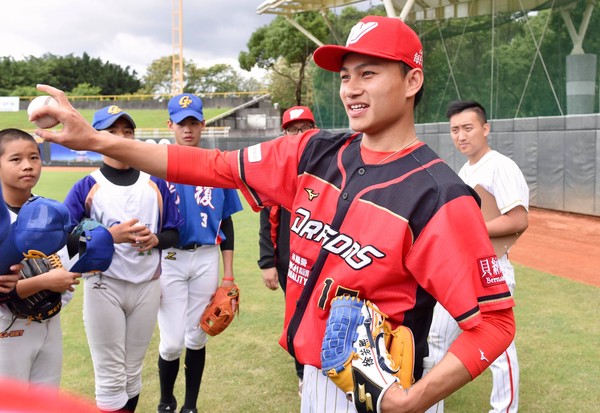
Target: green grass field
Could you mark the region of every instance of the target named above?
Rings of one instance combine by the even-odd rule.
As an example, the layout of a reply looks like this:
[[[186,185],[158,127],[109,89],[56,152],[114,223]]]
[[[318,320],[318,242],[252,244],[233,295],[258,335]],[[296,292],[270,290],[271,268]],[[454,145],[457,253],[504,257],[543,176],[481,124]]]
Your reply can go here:
[[[129,110],[125,103],[121,107],[130,114],[136,123],[137,128],[166,128],[166,122],[168,119],[168,114],[166,110],[156,110],[152,109],[136,110]],[[15,112],[0,112],[0,129],[11,128],[17,128],[28,131],[32,131],[36,129],[34,125],[28,121],[28,116],[26,110]],[[205,119],[210,119],[232,108],[203,108]],[[85,118],[91,122],[95,110],[80,110],[80,112]]]
[[[600,404],[600,360],[598,347],[600,343],[600,288],[584,285],[516,265],[518,284],[516,293],[517,341],[521,371],[520,411],[531,413],[596,413]],[[198,404],[199,412],[223,413],[232,412],[263,413],[299,412],[297,381],[292,360],[277,344],[283,320],[283,298],[281,290],[273,292],[264,287],[257,264],[258,216],[244,203],[245,209],[234,216],[236,232],[235,273],[241,292],[241,314],[224,333],[209,340],[207,348],[207,362]],[[64,340],[64,360],[62,388],[92,400],[94,396],[93,370],[82,322],[82,294],[80,286],[72,301],[61,314]],[[487,372],[450,397],[446,403],[446,413],[480,413],[489,411],[488,399],[491,387],[491,375]],[[137,412],[155,413],[159,395],[156,362],[157,358],[158,334],[157,330],[146,358],[143,376],[144,385]],[[34,192],[61,200],[73,183],[86,173],[45,171]],[[181,367],[175,396],[182,402],[183,380]]]

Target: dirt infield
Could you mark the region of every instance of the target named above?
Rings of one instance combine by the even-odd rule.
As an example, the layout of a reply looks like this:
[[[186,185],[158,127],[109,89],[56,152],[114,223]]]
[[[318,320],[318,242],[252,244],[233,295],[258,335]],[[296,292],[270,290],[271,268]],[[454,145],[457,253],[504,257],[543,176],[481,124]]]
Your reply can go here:
[[[600,287],[600,217],[596,217],[532,208],[529,214],[529,227],[512,248],[510,254],[511,261],[529,267],[548,273]],[[61,167],[47,166],[46,170],[91,171],[96,167]]]
[[[531,208],[529,215],[529,228],[520,238],[510,251],[511,261],[552,274],[579,281],[586,284],[600,286],[600,217],[595,217]]]

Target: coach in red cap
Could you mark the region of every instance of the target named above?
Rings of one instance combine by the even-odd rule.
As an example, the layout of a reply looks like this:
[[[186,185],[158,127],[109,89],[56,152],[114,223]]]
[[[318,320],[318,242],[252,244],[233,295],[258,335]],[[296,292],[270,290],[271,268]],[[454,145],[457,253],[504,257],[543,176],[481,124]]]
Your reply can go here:
[[[354,133],[332,133],[314,128],[292,139],[275,139],[236,151],[222,151],[167,145],[146,145],[140,142],[119,140],[96,132],[74,110],[62,92],[46,86],[39,87],[59,99],[61,109],[48,107],[35,111],[32,121],[45,114],[58,118],[65,125],[60,132],[36,131],[42,138],[77,149],[92,149],[174,182],[240,189],[254,210],[280,204],[291,212],[290,237],[290,265],[287,273],[286,308],[281,345],[305,367],[301,411],[421,412],[479,375],[512,341],[515,331],[512,297],[501,273],[475,195],[441,158],[417,137],[413,110],[423,92],[423,51],[417,35],[398,18],[368,16],[353,27],[345,46],[331,45],[318,48],[313,57],[318,66],[339,73],[341,81],[339,94]],[[436,300],[445,307],[463,330],[443,359],[423,378],[423,359],[427,354],[427,336]],[[389,360],[371,334],[377,327],[371,319],[384,317],[394,331],[409,331],[402,366],[403,385],[389,374]],[[336,317],[341,300],[363,306],[358,317]],[[333,379],[341,374],[347,379],[345,390],[335,386]],[[328,367],[330,353],[340,356],[340,363]],[[351,356],[358,346],[365,350]]]
[[[285,111],[282,118],[282,123],[281,127],[286,135],[294,135],[305,132],[316,127],[314,117],[310,108],[303,106],[293,106]]]

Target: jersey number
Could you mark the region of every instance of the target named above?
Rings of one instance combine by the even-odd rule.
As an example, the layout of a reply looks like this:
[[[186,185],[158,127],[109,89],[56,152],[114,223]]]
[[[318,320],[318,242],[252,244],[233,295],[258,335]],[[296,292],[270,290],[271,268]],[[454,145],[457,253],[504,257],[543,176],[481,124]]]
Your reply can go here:
[[[205,228],[207,227],[208,215],[206,213],[202,213],[200,214],[201,218],[201,226]]]
[[[318,303],[318,307],[324,310],[327,303],[327,300],[333,283],[333,279],[327,277],[324,281],[322,292]],[[335,296],[340,296],[347,295],[351,296],[358,297],[359,293],[358,291],[345,288],[341,286],[338,286],[335,292]]]

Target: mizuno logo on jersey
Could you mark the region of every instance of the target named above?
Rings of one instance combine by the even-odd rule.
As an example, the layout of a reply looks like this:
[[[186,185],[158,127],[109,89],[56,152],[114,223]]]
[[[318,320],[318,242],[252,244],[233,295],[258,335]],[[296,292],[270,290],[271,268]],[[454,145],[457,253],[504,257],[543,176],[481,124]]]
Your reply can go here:
[[[308,195],[308,197],[309,201],[313,201],[312,200],[320,195],[319,193],[315,193],[313,189],[309,188],[304,188],[304,189]]]
[[[291,231],[295,233],[299,236],[308,240],[321,243],[322,248],[340,257],[353,269],[358,270],[367,266],[372,263],[374,258],[384,258],[385,254],[371,245],[362,246],[355,241],[349,236],[331,228],[330,226],[320,221],[312,220],[310,216],[310,211],[300,207],[296,212],[296,216],[291,226]]]

